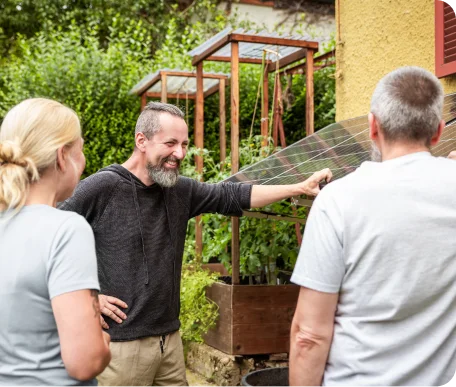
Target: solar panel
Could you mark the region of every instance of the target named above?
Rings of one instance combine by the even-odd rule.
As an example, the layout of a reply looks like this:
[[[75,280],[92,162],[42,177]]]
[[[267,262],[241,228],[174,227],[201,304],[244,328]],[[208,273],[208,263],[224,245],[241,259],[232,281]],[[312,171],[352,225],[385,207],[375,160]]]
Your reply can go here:
[[[259,162],[245,168],[230,177],[225,181],[265,185],[271,185],[292,184],[304,181],[315,172],[324,168],[330,168],[333,173],[333,180],[340,178],[355,170],[363,162],[371,159],[371,141],[369,137],[367,115],[332,124],[272,155]],[[445,96],[444,102],[443,118],[447,124],[440,141],[431,151],[435,156],[447,156],[451,150],[456,150],[456,93]]]

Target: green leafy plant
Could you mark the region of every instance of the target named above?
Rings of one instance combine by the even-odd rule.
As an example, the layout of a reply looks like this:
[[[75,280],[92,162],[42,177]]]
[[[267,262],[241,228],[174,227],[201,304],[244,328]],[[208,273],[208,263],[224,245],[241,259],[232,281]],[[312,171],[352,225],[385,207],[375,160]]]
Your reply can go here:
[[[241,251],[240,264],[241,276],[255,276],[268,267],[279,262],[278,268],[285,270],[292,270],[297,258],[298,246],[294,223],[283,221],[273,221],[246,217],[240,218]],[[231,256],[230,252],[231,234],[231,223],[229,218],[221,215],[205,214],[202,219],[204,225],[203,240],[203,262],[215,261],[223,263],[227,269],[231,270]],[[224,169],[221,164],[214,161],[212,153],[207,150],[199,151],[192,147],[183,165],[183,173],[189,176],[197,178],[192,155],[201,154],[204,158],[204,173],[205,181],[212,183],[218,182],[229,176],[230,157],[227,158]],[[255,136],[250,139],[241,140],[240,153],[240,161],[242,166],[248,166],[266,157],[272,150],[272,144],[265,148],[261,148],[262,136]],[[304,218],[307,214],[307,209],[300,206],[295,214],[290,202],[282,201],[263,208],[265,211]],[[188,227],[185,254],[185,260],[189,262],[195,262],[194,219]]]
[[[217,275],[201,269],[200,265],[184,265],[182,270],[181,293],[180,298],[181,312],[180,317],[181,325],[180,332],[184,341],[190,341],[203,342],[203,336],[209,329],[215,325],[218,315],[218,309],[217,305],[206,297],[205,289],[213,284],[217,281]]]

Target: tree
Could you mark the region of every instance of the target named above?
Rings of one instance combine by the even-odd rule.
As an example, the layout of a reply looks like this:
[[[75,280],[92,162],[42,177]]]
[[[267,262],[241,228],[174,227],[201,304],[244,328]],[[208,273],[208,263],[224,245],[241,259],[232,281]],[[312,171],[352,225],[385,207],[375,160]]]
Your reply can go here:
[[[48,0],[3,0],[0,4],[0,55],[5,58],[16,46],[18,35],[30,38],[41,32],[49,33],[56,29],[63,31],[68,30],[72,22],[84,30],[97,29],[97,37],[102,47],[107,47],[110,39],[113,20],[116,19],[118,31],[125,31],[132,22],[141,22],[145,32],[149,37],[150,56],[163,44],[169,20],[175,19],[180,28],[183,28],[196,18],[204,20],[208,10],[216,2],[209,0],[197,1],[183,0]]]

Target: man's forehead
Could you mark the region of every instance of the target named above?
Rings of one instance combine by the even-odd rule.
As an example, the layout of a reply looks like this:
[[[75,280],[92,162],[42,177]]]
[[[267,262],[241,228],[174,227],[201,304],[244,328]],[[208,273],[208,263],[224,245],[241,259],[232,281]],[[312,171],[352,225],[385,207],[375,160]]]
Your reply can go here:
[[[174,122],[179,121],[183,121],[185,124],[185,121],[183,117],[180,117],[178,116],[162,110],[158,116],[159,122],[162,123],[174,121]]]
[[[188,128],[186,123],[184,119],[177,116],[174,116],[166,112],[167,118],[164,114],[160,114],[161,119],[160,122],[160,129],[157,134],[162,138],[171,139],[179,141],[188,141]]]

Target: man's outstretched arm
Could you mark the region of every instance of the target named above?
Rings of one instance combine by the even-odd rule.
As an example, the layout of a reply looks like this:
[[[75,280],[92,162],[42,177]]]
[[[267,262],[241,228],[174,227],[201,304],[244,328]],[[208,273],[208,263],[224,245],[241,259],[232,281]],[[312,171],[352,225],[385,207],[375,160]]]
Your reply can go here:
[[[332,340],[334,327],[334,321],[338,300],[338,293],[327,293],[321,292],[307,288],[301,287],[296,310],[291,328],[290,341],[290,374],[289,378],[290,386],[317,386],[321,385],[324,372]]]
[[[301,183],[290,185],[252,185],[251,202],[251,208],[255,208],[262,207],[275,202],[295,196],[306,195],[315,196],[320,192],[319,183],[323,181],[329,182],[332,177],[332,172],[327,168],[320,171],[316,172],[310,177],[308,179]]]

